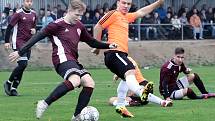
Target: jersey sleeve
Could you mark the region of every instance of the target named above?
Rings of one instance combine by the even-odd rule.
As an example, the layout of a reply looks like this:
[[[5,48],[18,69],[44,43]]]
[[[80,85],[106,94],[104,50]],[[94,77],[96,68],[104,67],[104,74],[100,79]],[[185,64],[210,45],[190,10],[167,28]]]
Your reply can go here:
[[[130,13],[126,14],[126,17],[129,22],[130,23],[134,22],[136,20],[137,16],[138,15],[134,12],[132,13]]]
[[[14,16],[13,14],[11,20],[9,24],[13,26],[15,26],[18,22],[20,19],[21,18],[19,13],[15,13]]]
[[[106,28],[115,21],[117,16],[116,16],[115,12],[116,14],[115,10],[113,11],[111,11],[106,14],[100,19],[98,23],[104,28]]]
[[[80,41],[85,42],[92,40],[93,38],[88,32],[85,27],[83,27],[81,33],[80,37]]]
[[[184,63],[182,63],[181,66],[181,70],[179,70],[185,74],[188,74],[186,70],[187,70],[187,69]]]
[[[58,25],[56,23],[52,22],[48,24],[42,31],[42,34],[43,32],[46,36],[55,35],[56,34],[58,29]]]

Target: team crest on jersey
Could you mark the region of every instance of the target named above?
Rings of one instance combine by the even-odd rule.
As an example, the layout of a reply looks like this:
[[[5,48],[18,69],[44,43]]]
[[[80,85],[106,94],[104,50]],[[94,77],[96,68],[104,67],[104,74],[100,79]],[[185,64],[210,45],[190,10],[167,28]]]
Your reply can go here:
[[[26,17],[23,17],[23,20],[26,20]]]
[[[66,28],[65,31],[66,32],[70,31]]]
[[[81,29],[79,27],[77,30],[78,35],[80,36],[81,32]]]

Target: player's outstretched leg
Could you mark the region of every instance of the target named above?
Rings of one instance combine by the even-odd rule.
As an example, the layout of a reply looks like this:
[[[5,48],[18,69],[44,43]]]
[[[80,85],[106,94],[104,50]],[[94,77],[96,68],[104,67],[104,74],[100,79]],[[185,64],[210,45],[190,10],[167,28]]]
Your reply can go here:
[[[48,107],[48,104],[43,100],[41,100],[37,102],[36,113],[36,118],[39,119],[40,119],[45,111]]]
[[[116,109],[116,112],[120,114],[122,117],[127,118],[131,118],[135,116],[130,112],[129,112],[125,106],[116,106],[115,111]]]
[[[146,86],[144,87],[141,97],[142,102],[143,101],[147,101],[148,97],[148,95],[151,91],[152,93],[153,88],[153,84],[154,86],[153,82],[148,82]]]
[[[6,95],[11,96],[11,91],[10,93],[11,89],[11,85],[12,83],[8,80],[4,82],[4,90]]]

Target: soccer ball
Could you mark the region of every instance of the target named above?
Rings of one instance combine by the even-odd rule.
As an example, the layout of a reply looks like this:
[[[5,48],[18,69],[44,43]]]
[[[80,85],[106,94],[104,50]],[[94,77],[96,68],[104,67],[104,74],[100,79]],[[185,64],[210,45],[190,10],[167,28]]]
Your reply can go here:
[[[98,111],[95,107],[91,106],[88,106],[86,107],[81,111],[80,116],[80,121],[98,121],[99,119],[99,112]]]

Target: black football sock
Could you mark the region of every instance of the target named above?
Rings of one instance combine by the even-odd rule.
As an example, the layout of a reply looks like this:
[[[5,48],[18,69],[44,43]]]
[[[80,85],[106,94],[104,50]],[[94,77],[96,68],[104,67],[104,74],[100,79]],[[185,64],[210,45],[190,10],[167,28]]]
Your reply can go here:
[[[198,75],[199,74],[194,73],[194,81],[193,79],[194,84],[195,84],[202,94],[208,94],[208,92],[206,90],[204,85],[202,81]]]
[[[93,88],[89,87],[83,87],[83,88],[79,95],[78,102],[78,103],[75,110],[74,116],[76,116],[81,112],[83,108],[87,106],[90,100],[91,96],[93,92]]]
[[[18,81],[17,85],[16,83],[15,86],[12,87],[17,88],[18,84],[19,86],[20,81],[22,78],[23,73],[27,66],[28,62],[27,60],[22,60],[17,62],[18,64],[18,66],[14,69],[9,78],[10,83],[11,82]]]
[[[191,99],[203,99],[203,97],[201,96],[197,96],[193,90],[189,88],[188,87],[187,93],[187,97]]]
[[[68,92],[74,89],[74,87],[70,81],[66,80],[65,81],[58,85],[53,91],[45,100],[45,102],[49,105],[53,103],[55,101],[63,96]]]

